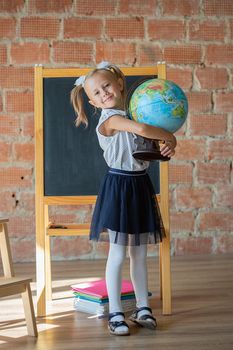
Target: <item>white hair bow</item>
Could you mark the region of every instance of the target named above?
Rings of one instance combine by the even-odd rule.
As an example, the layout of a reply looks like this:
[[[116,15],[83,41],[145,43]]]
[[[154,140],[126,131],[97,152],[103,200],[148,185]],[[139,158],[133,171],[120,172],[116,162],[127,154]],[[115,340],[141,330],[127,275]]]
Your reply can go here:
[[[74,84],[76,86],[80,86],[80,84],[83,88],[84,86],[84,85],[86,77],[84,74],[83,76],[81,76],[77,79],[76,80]],[[110,67],[108,66],[112,66],[111,65],[110,63],[106,61],[104,61],[100,62],[97,66],[97,69],[106,69]]]
[[[101,62],[97,65],[98,70],[99,69],[105,69],[110,67],[108,66],[112,65],[107,61],[103,61]]]
[[[74,84],[76,86],[80,86],[80,84],[83,88],[84,87],[84,83],[85,83],[86,76],[82,75],[84,76],[81,76],[77,79],[76,80]]]

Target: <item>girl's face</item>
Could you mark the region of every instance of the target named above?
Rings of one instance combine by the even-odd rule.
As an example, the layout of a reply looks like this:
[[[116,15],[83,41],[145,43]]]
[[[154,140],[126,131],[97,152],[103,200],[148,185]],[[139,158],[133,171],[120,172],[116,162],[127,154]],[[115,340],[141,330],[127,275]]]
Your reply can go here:
[[[121,79],[117,80],[111,72],[103,71],[97,71],[96,73],[85,81],[85,91],[90,100],[89,99],[90,104],[98,108],[105,109],[115,108],[122,109],[123,107],[123,100],[122,95],[123,87],[123,83]]]

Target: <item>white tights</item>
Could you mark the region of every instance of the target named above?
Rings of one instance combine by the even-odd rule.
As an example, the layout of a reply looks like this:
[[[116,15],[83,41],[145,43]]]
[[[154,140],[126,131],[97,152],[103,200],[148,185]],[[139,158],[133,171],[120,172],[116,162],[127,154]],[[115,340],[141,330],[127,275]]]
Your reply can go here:
[[[109,313],[118,312],[122,312],[122,308],[120,296],[121,295],[122,273],[122,269],[123,265],[126,255],[126,246],[110,243],[109,253],[106,268],[106,281],[109,299]],[[130,268],[130,274],[133,285],[136,298],[137,307],[148,306],[148,290],[147,267],[146,259],[147,255],[147,244],[137,246],[129,246]]]

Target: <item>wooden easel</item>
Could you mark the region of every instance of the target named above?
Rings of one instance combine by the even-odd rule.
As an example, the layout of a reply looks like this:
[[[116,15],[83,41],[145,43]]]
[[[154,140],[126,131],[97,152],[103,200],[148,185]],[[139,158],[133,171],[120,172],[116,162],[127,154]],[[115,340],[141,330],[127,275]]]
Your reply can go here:
[[[92,69],[54,68],[44,68],[41,66],[35,66],[35,87],[34,91],[35,97],[35,145],[36,167],[35,177],[36,189],[36,253],[37,275],[37,316],[46,316],[46,300],[51,300],[51,281],[51,272],[50,239],[51,236],[76,236],[89,234],[90,223],[86,224],[72,224],[66,225],[66,229],[55,229],[50,227],[48,210],[51,205],[73,205],[94,204],[97,196],[46,196],[44,193],[44,136],[43,113],[43,78],[76,77],[87,74]],[[160,293],[163,304],[163,314],[171,314],[171,284],[170,261],[170,240],[169,217],[169,196],[168,173],[168,162],[160,162],[160,192],[158,199],[166,233],[166,237],[160,245]],[[160,78],[166,79],[166,66],[164,62],[152,67],[144,67],[122,68],[123,74],[128,75],[140,76],[145,75],[156,75]]]

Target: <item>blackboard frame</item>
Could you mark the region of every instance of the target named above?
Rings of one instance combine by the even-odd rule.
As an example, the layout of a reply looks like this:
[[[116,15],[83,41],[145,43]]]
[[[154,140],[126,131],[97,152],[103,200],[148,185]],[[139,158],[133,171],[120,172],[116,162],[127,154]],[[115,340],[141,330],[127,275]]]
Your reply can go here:
[[[55,195],[46,195],[44,189],[45,180],[44,175],[44,137],[45,133],[44,126],[44,79],[48,78],[77,77],[81,75],[85,75],[93,68],[45,68],[40,65],[35,65],[35,72],[34,104],[35,120],[35,177],[36,207],[36,256],[37,278],[37,312],[38,316],[46,316],[46,300],[51,299],[51,272],[50,239],[51,236],[70,236],[85,235],[89,234],[90,223],[82,223],[66,225],[66,228],[54,228],[50,225],[48,210],[50,205],[66,205],[89,204],[94,204],[96,199],[96,195],[71,195],[67,196]],[[165,229],[166,237],[160,245],[160,267],[161,297],[163,300],[163,314],[171,314],[171,288],[170,265],[170,239],[168,177],[168,162],[161,162],[159,167],[160,187],[160,193],[157,195]],[[160,62],[156,65],[151,67],[131,67],[121,68],[125,75],[140,76],[158,76],[158,78],[166,79],[166,66],[164,62]]]

